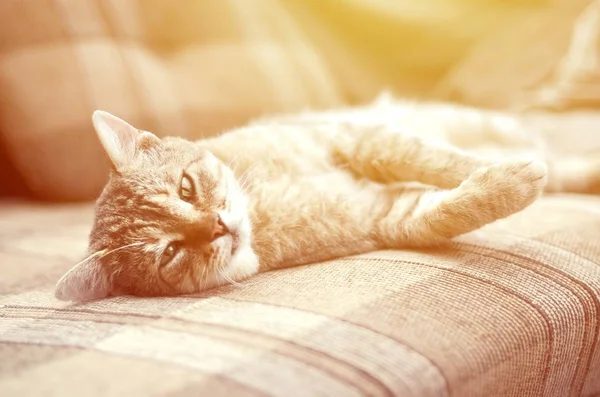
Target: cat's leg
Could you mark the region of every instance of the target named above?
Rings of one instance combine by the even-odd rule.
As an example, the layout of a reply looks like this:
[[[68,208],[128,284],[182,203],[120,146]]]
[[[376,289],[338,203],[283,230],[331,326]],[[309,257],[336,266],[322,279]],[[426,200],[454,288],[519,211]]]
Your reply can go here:
[[[340,166],[348,168],[357,175],[382,183],[408,182],[413,181],[448,189],[457,187],[477,170],[499,162],[497,159],[480,156],[439,141],[426,141],[418,137],[381,128],[357,129],[348,125],[334,145],[334,158]],[[523,167],[525,163],[520,159],[503,160],[508,168]],[[532,158],[530,167],[540,169],[544,167],[543,163]]]
[[[539,129],[524,121],[518,114],[489,110],[449,103],[423,101],[425,102],[383,100],[370,107],[369,117],[362,117],[362,123],[382,123],[388,128],[399,130],[407,129],[408,132],[425,139],[443,141],[459,148],[487,155],[501,155],[506,152],[518,153],[543,152],[544,144]]]
[[[382,220],[377,230],[386,247],[430,246],[479,228],[496,220],[506,217],[519,211],[533,202],[542,190],[545,183],[546,167],[540,162],[511,162],[496,164],[478,169],[456,188],[447,190],[424,187],[422,192],[408,194],[404,192],[398,195],[392,208]]]

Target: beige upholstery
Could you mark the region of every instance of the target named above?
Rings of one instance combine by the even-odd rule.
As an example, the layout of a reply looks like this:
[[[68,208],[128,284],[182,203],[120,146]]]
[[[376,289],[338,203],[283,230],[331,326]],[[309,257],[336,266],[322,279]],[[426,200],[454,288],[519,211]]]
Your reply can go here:
[[[592,396],[600,394],[600,198],[572,196],[546,197],[524,212],[465,237],[447,249],[435,252],[382,252],[259,275],[240,287],[227,287],[196,297],[153,299],[116,298],[85,304],[68,304],[53,298],[53,286],[58,277],[83,255],[92,214],[90,206],[43,207],[27,205],[4,205],[0,210],[0,260],[2,264],[0,290],[0,395],[5,396],[252,396],[256,395],[299,396],[555,396]]]
[[[461,238],[443,251],[386,251],[259,275],[239,287],[229,286],[194,297],[143,299],[125,297],[73,305],[53,299],[53,287],[60,276],[84,255],[93,212],[89,199],[96,197],[107,176],[107,163],[91,128],[90,112],[101,107],[156,133],[200,139],[265,114],[365,102],[387,87],[401,96],[460,99],[463,103],[501,107],[598,105],[598,0],[368,0],[0,0],[0,141],[13,165],[36,196],[56,200],[89,200],[68,205],[0,202],[0,397],[103,396],[401,396],[551,397],[600,396],[600,198],[570,195],[546,197],[519,214]],[[581,152],[600,148],[600,113],[593,110],[554,117],[542,113],[527,115],[530,123],[543,126],[556,152]]]

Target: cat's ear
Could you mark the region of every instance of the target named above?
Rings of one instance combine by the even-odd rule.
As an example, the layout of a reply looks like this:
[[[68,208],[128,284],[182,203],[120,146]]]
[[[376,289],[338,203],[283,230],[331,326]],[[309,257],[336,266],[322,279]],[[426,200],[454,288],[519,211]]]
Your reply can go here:
[[[111,289],[110,283],[106,275],[97,258],[93,256],[76,265],[71,269],[57,282],[55,292],[55,297],[60,300],[67,301],[74,301],[79,302],[100,299],[109,296]]]
[[[125,121],[105,111],[99,110],[95,110],[92,116],[92,123],[102,145],[110,160],[115,171],[119,171],[133,161],[139,150],[159,141],[158,137],[151,133],[146,131],[141,131],[131,125]]]

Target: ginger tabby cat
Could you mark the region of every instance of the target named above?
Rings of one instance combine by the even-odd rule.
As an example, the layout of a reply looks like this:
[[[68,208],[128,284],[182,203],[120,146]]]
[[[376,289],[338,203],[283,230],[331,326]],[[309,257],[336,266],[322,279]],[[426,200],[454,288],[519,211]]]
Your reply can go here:
[[[381,100],[364,108],[338,112],[325,112],[263,120],[218,137],[195,142],[173,137],[160,138],[149,132],[141,131],[105,111],[93,112],[93,125],[112,164],[111,177],[96,204],[96,214],[89,242],[89,256],[70,270],[57,284],[56,297],[63,300],[83,301],[117,295],[166,296],[196,293],[225,283],[235,283],[261,272],[377,250],[432,246],[518,212],[533,203],[542,191],[599,192],[600,166],[597,159],[548,159],[542,145],[511,116],[444,104],[416,104]]]

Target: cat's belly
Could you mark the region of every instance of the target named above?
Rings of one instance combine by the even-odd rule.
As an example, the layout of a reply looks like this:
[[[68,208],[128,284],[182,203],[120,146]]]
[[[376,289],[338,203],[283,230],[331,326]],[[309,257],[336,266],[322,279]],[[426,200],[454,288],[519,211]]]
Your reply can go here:
[[[252,193],[250,201],[250,216],[253,226],[253,247],[260,258],[262,270],[279,267],[325,260],[340,256],[369,251],[377,247],[370,236],[380,220],[388,212],[392,202],[386,194],[385,187],[369,181],[357,181],[348,173],[339,171],[318,176],[297,178],[283,177],[260,186]]]

